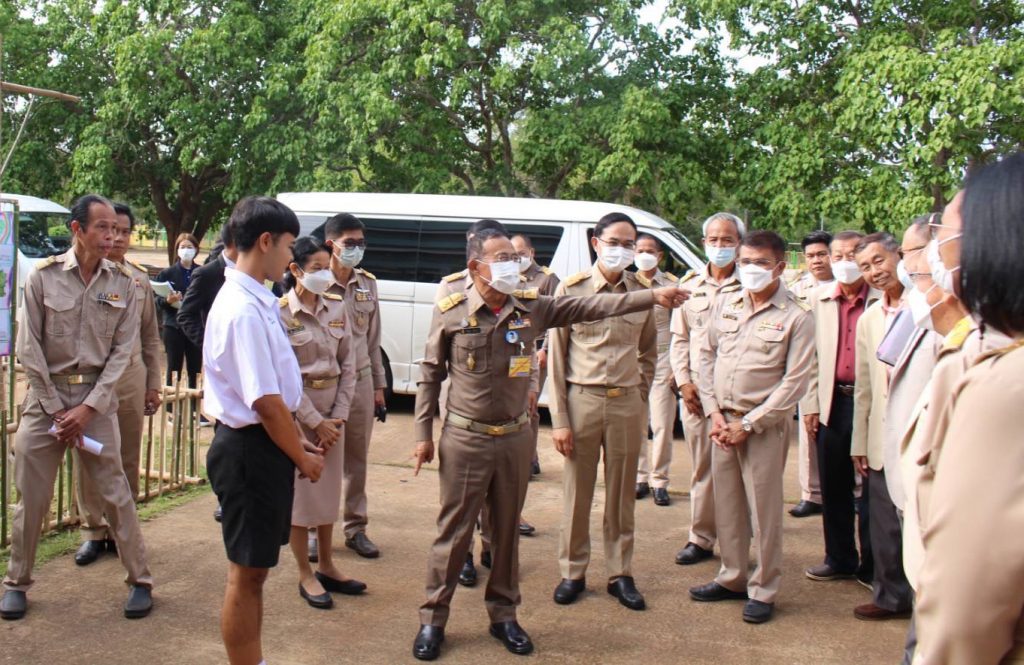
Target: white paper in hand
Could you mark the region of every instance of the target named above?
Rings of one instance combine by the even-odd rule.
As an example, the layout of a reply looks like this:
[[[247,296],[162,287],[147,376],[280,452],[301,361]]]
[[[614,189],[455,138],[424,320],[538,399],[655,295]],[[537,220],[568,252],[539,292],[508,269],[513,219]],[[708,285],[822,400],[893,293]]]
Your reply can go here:
[[[95,455],[101,455],[103,448],[103,444],[96,440],[86,436],[82,436],[82,442],[81,449]],[[56,435],[56,426],[54,424],[48,431],[51,435]]]

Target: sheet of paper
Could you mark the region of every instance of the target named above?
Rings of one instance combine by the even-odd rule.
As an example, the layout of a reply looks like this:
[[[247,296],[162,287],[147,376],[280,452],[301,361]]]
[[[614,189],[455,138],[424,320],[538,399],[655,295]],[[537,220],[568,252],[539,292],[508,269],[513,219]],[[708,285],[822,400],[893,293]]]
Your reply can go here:
[[[154,294],[161,297],[166,298],[174,289],[170,282],[165,282],[151,281],[151,285],[153,289]]]
[[[100,455],[103,449],[103,445],[101,442],[86,436],[82,436],[82,442],[81,449],[95,455]],[[50,427],[49,433],[55,435],[56,435],[56,425]]]

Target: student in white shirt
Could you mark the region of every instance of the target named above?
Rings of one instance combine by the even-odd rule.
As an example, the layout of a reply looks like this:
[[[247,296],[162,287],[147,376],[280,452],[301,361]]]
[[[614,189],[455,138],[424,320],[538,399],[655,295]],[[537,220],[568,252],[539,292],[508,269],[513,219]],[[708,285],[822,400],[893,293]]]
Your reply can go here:
[[[262,588],[269,569],[277,565],[280,547],[289,540],[295,470],[312,481],[318,480],[324,463],[321,452],[303,438],[293,416],[302,396],[302,381],[299,367],[281,323],[277,299],[263,281],[279,279],[291,260],[294,240],[299,231],[298,219],[290,209],[270,197],[246,197],[235,206],[228,223],[238,254],[236,266],[225,270],[225,281],[216,298],[207,319],[203,350],[206,376],[204,410],[219,422],[207,459],[209,478],[223,510],[222,531],[229,561],[229,572],[221,619],[222,635],[231,665],[252,665],[263,661],[260,638],[262,610]]]

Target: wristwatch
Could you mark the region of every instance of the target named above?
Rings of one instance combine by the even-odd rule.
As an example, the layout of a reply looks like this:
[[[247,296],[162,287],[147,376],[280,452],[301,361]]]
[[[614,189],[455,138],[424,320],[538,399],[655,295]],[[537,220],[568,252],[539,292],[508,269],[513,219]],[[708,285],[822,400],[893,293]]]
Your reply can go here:
[[[752,424],[748,418],[748,417],[744,416],[741,420],[741,426],[743,430],[748,433],[752,432],[753,428]]]

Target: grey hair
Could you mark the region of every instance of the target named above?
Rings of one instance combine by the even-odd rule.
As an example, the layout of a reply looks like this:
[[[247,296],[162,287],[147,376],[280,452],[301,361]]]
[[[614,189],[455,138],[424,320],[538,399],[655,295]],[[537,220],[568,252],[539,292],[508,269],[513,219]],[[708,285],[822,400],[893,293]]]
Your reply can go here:
[[[486,241],[495,238],[508,238],[507,233],[503,230],[492,228],[485,228],[478,231],[471,237],[467,241],[467,250],[466,248],[467,263],[472,260],[480,260],[484,254],[484,245]]]
[[[719,220],[731,221],[736,227],[741,238],[746,234],[746,226],[742,219],[731,213],[721,211],[713,214],[704,221],[702,227],[702,233],[706,238],[708,229],[712,222]]]
[[[854,250],[854,255],[864,251],[869,245],[877,243],[886,251],[892,253],[897,253],[900,247],[895,237],[889,233],[885,232],[877,232],[862,237],[857,244]]]

